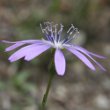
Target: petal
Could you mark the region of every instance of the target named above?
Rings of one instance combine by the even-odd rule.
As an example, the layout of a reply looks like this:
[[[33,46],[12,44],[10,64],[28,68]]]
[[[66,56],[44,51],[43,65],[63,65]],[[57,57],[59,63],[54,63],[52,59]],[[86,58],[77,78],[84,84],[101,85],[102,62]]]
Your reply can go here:
[[[37,47],[40,45],[36,43],[37,44],[31,44],[33,45],[26,46],[20,49],[13,54],[9,57],[10,62],[13,62],[19,60],[21,58],[25,57],[27,54],[27,56],[32,54],[30,53],[34,48],[36,52],[37,51],[36,48]]]
[[[6,52],[13,50],[25,44],[25,43],[20,42],[20,43],[13,44],[13,45],[8,47],[8,48],[5,49]]]
[[[25,56],[25,60],[29,61],[36,57],[50,48],[52,46],[46,45],[38,45],[40,46],[36,46],[36,47],[31,49],[30,52],[32,54],[28,54]]]
[[[89,54],[96,57],[101,59],[105,59],[106,57],[93,53],[89,51],[82,47],[78,46],[73,46],[73,48],[77,48],[84,51]]]
[[[1,40],[1,42],[6,43],[13,44],[17,42],[13,42],[5,40]]]
[[[30,44],[37,43],[42,44],[42,41],[40,40],[25,40],[13,42],[3,40],[2,42],[6,43],[10,43],[14,45],[8,47],[8,48],[5,49],[6,52],[9,51],[13,50],[17,48],[26,44]]]
[[[90,69],[95,70],[95,67],[93,65],[83,54],[76,50],[71,48],[65,48],[71,52],[77,57],[85,64],[90,68]]]
[[[32,43],[42,43],[42,40],[21,40],[23,41],[19,41],[17,42],[29,43],[29,44]]]
[[[55,51],[54,61],[55,63],[55,68],[58,74],[59,75],[63,76],[65,72],[66,65],[65,58],[62,52],[58,49]]]
[[[41,42],[43,40],[27,40],[17,41],[13,42],[5,40],[3,40],[0,42],[12,44],[20,42],[25,43],[32,43]]]
[[[86,55],[93,61],[104,71],[106,71],[106,69],[99,63],[95,60],[89,55],[90,53],[90,52],[83,48],[78,46],[74,46],[76,47],[72,47],[79,51],[85,54]],[[105,58],[102,56],[98,55],[99,57],[97,58]],[[93,54],[97,56],[97,54],[91,53]]]
[[[106,59],[106,57],[100,55],[90,52],[88,52],[89,54],[98,58],[102,59]]]

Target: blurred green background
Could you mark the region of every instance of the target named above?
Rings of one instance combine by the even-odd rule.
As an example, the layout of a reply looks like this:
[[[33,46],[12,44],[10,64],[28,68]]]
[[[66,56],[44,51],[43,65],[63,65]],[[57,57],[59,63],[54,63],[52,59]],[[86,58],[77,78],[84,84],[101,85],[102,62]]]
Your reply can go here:
[[[56,75],[54,79],[48,99],[47,106],[47,110],[110,110],[110,77],[109,79],[110,73],[110,0],[0,0],[0,40],[8,40],[12,41],[26,39],[37,39],[42,38],[43,35],[40,28],[40,23],[47,21],[52,21],[56,23],[62,23],[64,26],[64,31],[66,32],[70,26],[72,24],[80,30],[80,36],[73,42],[84,47],[91,51],[108,57],[107,60],[97,60],[104,65],[108,72],[102,72],[98,67],[96,72],[89,70],[84,64],[69,53],[65,53],[67,63],[67,67],[65,76],[61,77]],[[50,52],[46,52],[37,58],[29,62],[24,61],[20,60],[14,63],[10,63],[7,58],[14,52],[6,53],[5,54],[4,50],[7,45],[1,43],[0,46],[0,110],[37,110],[38,107],[42,99],[44,92],[46,88],[47,82],[49,76],[48,71],[48,64],[51,57]]]

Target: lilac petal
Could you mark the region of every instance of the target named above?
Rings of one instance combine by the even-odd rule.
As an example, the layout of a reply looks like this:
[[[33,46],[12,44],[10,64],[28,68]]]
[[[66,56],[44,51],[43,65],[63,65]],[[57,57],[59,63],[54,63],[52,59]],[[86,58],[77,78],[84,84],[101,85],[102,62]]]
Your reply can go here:
[[[7,43],[15,43],[13,45],[8,47],[8,48],[5,49],[6,52],[9,51],[13,50],[17,48],[26,44],[28,44],[37,43],[42,44],[42,41],[40,40],[24,40],[15,42],[5,41],[5,40],[2,42]]]
[[[106,69],[99,63],[95,60],[89,55],[90,53],[90,52],[83,48],[78,46],[76,46],[72,47],[79,51],[85,54],[86,55],[93,61],[104,71],[106,71]],[[100,58],[103,58],[103,55],[102,57],[98,55]],[[93,52],[92,54],[94,54]],[[96,53],[95,55],[97,55]]]
[[[95,67],[93,65],[83,54],[76,50],[71,48],[65,48],[71,52],[77,57],[85,64],[90,68],[90,69],[95,70]]]
[[[55,51],[54,61],[55,63],[55,67],[58,74],[59,75],[63,76],[65,72],[66,65],[65,58],[62,52],[58,49]]]
[[[42,40],[23,40],[18,42],[29,43],[29,44],[32,43],[42,43]]]
[[[42,40],[27,40],[17,41],[13,42],[5,40],[2,40],[3,43],[7,43],[12,44],[20,42],[25,43],[31,43],[42,42]]]
[[[6,40],[2,40],[1,42],[11,44],[17,43],[15,42],[8,41]]]
[[[20,43],[13,44],[13,45],[8,47],[8,48],[5,49],[6,52],[13,50],[25,44],[25,43],[20,42]]]
[[[37,44],[31,44],[33,45],[26,46],[20,49],[13,54],[9,57],[10,62],[13,62],[19,60],[21,58],[25,57],[27,55],[31,55],[31,50],[35,49],[35,52],[36,50],[37,52],[36,47],[40,45],[36,43]]]
[[[30,50],[35,47],[35,44],[34,44],[27,46],[20,49],[13,54],[9,57],[10,62],[13,62],[19,60],[19,59],[24,57],[26,54],[30,54],[29,51]]]
[[[100,55],[90,52],[88,53],[91,55],[97,57],[97,58],[106,59],[106,57]]]
[[[96,57],[101,59],[105,59],[106,57],[93,53],[89,51],[82,47],[78,46],[73,46],[73,48],[76,47],[77,48],[81,48],[79,49],[83,50],[89,54]]]
[[[25,60],[29,61],[36,57],[42,53],[50,48],[52,46],[46,45],[41,45],[37,46],[31,49],[30,52],[32,54],[28,54],[25,56]]]

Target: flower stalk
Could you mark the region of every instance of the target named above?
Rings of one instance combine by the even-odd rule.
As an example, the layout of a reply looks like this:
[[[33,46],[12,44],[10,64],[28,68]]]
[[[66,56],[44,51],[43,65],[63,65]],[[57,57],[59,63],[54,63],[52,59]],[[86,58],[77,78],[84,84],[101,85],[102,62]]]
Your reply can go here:
[[[41,110],[45,110],[45,108],[48,96],[49,92],[52,82],[54,75],[54,73],[50,74],[50,75],[47,87],[46,91],[43,97],[43,99],[41,105]]]
[[[45,110],[45,108],[48,96],[51,86],[55,73],[53,63],[53,61],[51,61],[48,67],[48,68],[50,74],[47,86],[46,90],[43,97],[40,110]]]

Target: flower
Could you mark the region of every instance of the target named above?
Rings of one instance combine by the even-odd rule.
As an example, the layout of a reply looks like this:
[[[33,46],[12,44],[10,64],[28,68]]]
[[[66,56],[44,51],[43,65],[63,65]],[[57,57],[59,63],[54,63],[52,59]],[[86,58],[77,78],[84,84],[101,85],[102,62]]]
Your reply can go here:
[[[8,41],[4,40],[2,42],[11,44],[13,44],[4,50],[7,52],[16,49],[16,48],[21,47],[22,48],[18,50],[13,54],[9,57],[9,61],[12,62],[16,61],[22,58],[24,58],[24,60],[29,61],[40,55],[42,53],[51,48],[54,48],[55,50],[54,59],[55,67],[57,74],[63,76],[65,72],[66,64],[65,58],[62,51],[60,50],[64,49],[68,50],[70,52],[78,58],[87,66],[92,70],[96,70],[94,66],[89,60],[90,58],[96,65],[100,66],[98,67],[104,71],[105,71],[105,68],[99,63],[95,60],[94,61],[93,56],[102,59],[106,58],[104,56],[98,55],[87,50],[79,46],[72,44],[72,40],[77,36],[79,32],[78,29],[73,26],[73,23],[67,32],[67,37],[61,36],[61,34],[63,30],[63,26],[61,23],[60,25],[51,23],[50,22],[46,22],[42,25],[40,24],[42,31],[44,35],[44,38],[40,40],[25,40],[13,42]],[[60,27],[59,29],[57,28]]]

